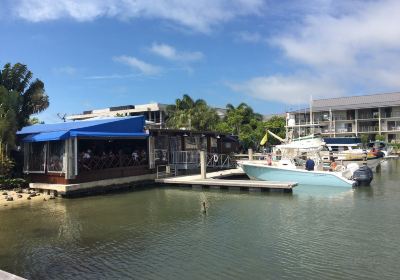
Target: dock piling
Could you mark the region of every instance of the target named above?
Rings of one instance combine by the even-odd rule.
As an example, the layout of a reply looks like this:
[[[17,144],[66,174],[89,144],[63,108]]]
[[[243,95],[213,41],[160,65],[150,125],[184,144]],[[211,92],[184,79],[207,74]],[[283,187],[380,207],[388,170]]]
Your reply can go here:
[[[206,179],[206,155],[204,150],[200,151],[200,158],[201,174],[201,179]]]
[[[249,148],[248,151],[248,156],[250,161],[254,160],[253,159],[253,149]]]

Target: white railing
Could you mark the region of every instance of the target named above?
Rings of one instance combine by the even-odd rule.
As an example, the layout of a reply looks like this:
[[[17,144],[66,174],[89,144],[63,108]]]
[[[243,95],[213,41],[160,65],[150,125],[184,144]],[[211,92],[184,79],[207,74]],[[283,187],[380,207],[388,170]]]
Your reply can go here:
[[[400,112],[393,112],[389,113],[382,113],[382,118],[393,118],[400,117]]]
[[[176,166],[170,165],[157,165],[156,169],[156,173],[157,179],[162,178],[174,176],[177,176],[178,174],[178,170],[174,167]]]
[[[376,126],[359,126],[358,129],[359,132],[376,132],[380,129]]]
[[[174,166],[178,169],[194,169],[200,167],[200,153],[197,149],[196,151],[176,151],[171,153],[171,159],[170,164]],[[206,161],[207,167],[220,168],[232,168],[236,167],[236,159],[230,155],[226,154],[210,153],[206,153]]]
[[[394,126],[392,127],[388,127],[387,131],[400,131],[400,126]]]
[[[376,112],[372,113],[359,113],[358,115],[358,119],[375,119],[379,118],[379,114]]]
[[[207,167],[229,168],[235,168],[237,165],[235,158],[228,154],[225,154],[207,153]]]

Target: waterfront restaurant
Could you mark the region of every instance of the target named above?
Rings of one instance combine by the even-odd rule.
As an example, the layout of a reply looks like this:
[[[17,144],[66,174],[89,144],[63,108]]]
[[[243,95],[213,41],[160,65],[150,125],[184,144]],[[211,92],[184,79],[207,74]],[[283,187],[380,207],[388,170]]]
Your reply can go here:
[[[179,169],[192,169],[199,168],[199,150],[205,150],[214,159],[219,159],[213,164],[226,162],[228,154],[238,152],[239,143],[236,137],[216,132],[205,132],[171,129],[162,129],[146,128],[145,116],[133,116],[48,124],[42,124],[25,127],[17,133],[20,140],[23,144],[24,160],[24,173],[28,175],[32,188],[58,190],[62,188],[68,189],[72,185],[76,185],[70,188],[86,189],[93,187],[135,183],[154,179],[157,165],[173,165]]]
[[[24,158],[24,172],[29,175],[30,181],[36,183],[61,184],[73,184],[107,179],[141,175],[150,173],[148,166],[148,155],[147,144],[148,134],[145,130],[145,120],[143,116],[115,118],[48,124],[42,124],[25,127],[17,133],[23,144]]]

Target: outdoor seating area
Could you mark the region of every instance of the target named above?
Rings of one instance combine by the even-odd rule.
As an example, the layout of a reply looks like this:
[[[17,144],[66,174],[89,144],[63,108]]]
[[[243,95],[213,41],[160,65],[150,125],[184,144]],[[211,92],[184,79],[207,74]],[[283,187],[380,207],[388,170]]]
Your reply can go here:
[[[66,184],[128,176],[135,174],[144,174],[149,173],[148,136],[144,129],[145,123],[143,115],[138,117],[110,118],[95,120],[35,125],[23,128],[18,134],[23,144],[24,158],[24,172],[30,176],[32,182],[49,183],[59,183]]]
[[[78,172],[83,172],[88,171],[122,167],[131,167],[143,165],[148,165],[148,155],[146,151],[146,141],[133,139],[127,140],[122,139],[110,140],[98,140],[84,139],[80,141],[78,149],[79,156],[78,157]]]

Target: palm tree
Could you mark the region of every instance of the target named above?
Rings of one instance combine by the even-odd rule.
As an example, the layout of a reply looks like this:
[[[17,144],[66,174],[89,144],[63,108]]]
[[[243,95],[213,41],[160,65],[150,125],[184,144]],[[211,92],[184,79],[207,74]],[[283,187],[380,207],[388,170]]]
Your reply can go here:
[[[168,126],[174,128],[184,128],[199,130],[209,130],[215,127],[216,122],[218,117],[214,109],[210,108],[204,100],[202,99],[193,100],[188,94],[184,94],[182,99],[176,99],[175,104],[167,107],[168,116],[167,123]]]
[[[6,145],[13,145],[15,140],[15,133],[17,129],[16,114],[15,110],[17,106],[18,102],[18,94],[15,92],[10,92],[2,86],[0,86],[0,150],[2,145],[2,144]]]
[[[16,92],[18,95],[18,101],[15,110],[16,115],[17,127],[19,129],[29,124],[29,118],[32,114],[36,114],[48,108],[49,104],[49,99],[45,92],[44,83],[38,79],[32,80],[33,75],[31,71],[29,71],[26,65],[19,63],[14,64],[13,66],[8,62],[0,72],[0,86],[2,86],[10,92]]]

